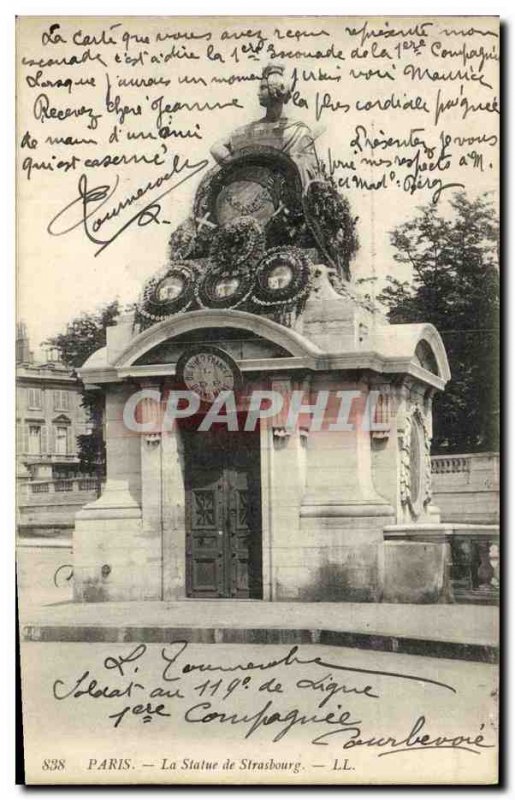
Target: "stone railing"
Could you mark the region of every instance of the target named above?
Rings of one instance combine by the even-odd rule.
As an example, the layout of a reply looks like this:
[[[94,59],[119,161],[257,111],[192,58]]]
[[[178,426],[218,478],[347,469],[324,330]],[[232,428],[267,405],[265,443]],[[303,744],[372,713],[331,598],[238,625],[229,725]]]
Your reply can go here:
[[[67,536],[71,537],[76,513],[85,505],[95,500],[99,496],[97,478],[85,476],[70,478],[29,481],[19,481],[17,495],[18,515],[17,522],[20,536]]]
[[[79,458],[76,453],[62,454],[48,453],[36,454],[22,453],[22,461],[27,464],[39,464],[54,463],[59,464],[63,463],[74,464],[79,464]]]
[[[431,470],[432,474],[470,473],[470,456],[466,456],[433,456],[431,459]]]
[[[500,588],[500,555],[499,532],[494,530],[489,531],[479,530],[461,531],[457,528],[453,534],[451,541],[451,557],[450,576],[455,602],[473,602],[480,603],[497,602]]]
[[[81,477],[83,478],[63,479],[57,479],[37,481],[29,481],[21,486],[21,499],[29,501],[32,495],[46,495],[60,493],[71,493],[96,492],[98,485],[97,479],[93,477]]]

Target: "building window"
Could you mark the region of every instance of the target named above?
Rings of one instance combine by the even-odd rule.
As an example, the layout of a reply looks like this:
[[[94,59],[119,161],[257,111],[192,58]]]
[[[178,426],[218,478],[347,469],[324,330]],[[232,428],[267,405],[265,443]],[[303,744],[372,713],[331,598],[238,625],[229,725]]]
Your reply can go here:
[[[42,410],[42,390],[39,388],[28,388],[28,405],[29,409]]]
[[[68,455],[68,426],[56,426],[55,431],[55,453],[58,455]]]
[[[53,392],[54,398],[54,411],[65,411],[69,410],[69,392],[65,390],[57,390]]]
[[[28,450],[29,454],[34,455],[41,455],[42,451],[42,434],[40,425],[28,425]]]

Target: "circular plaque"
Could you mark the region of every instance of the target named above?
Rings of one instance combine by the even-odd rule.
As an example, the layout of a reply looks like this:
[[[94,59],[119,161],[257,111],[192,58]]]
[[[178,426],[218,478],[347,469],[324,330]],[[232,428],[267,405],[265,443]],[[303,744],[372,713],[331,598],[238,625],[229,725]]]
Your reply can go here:
[[[223,227],[238,217],[252,217],[263,227],[272,220],[281,209],[302,208],[302,186],[298,168],[288,155],[274,147],[263,147],[250,144],[247,148],[239,148],[238,154],[221,167],[216,167],[204,176],[197,190],[194,203],[194,216],[199,227],[204,219],[213,225]],[[202,231],[208,230],[212,233],[216,230],[203,225]]]
[[[236,180],[222,188],[216,200],[216,212],[219,224],[223,225],[241,216],[251,216],[263,225],[271,218],[275,211],[274,199],[270,188],[252,180]]]
[[[226,353],[217,347],[206,345],[191,349],[182,354],[177,364],[176,371],[178,380],[200,397],[202,401],[211,402],[223,391],[236,391],[240,385],[241,378],[239,369],[235,361]]]

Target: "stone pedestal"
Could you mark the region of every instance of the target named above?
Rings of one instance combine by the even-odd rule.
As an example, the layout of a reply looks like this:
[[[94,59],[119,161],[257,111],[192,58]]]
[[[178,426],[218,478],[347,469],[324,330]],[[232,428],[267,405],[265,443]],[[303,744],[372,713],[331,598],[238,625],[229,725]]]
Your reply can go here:
[[[144,536],[141,502],[142,473],[141,466],[141,438],[127,429],[123,421],[123,408],[134,387],[123,385],[109,388],[106,394],[105,424],[108,479],[101,497],[86,506],[77,513],[73,542],[74,580],[74,596],[77,600],[97,602],[105,600],[140,599],[159,599],[161,595],[161,561],[160,544],[154,537]]]
[[[386,541],[383,550],[382,578],[383,584],[382,601],[390,603],[437,603],[449,600],[448,570],[447,547],[445,543],[432,542]]]
[[[109,331],[107,348],[93,356],[80,373],[86,382],[105,386],[106,402],[107,482],[103,496],[77,514],[74,542],[74,591],[76,600],[183,599],[186,595],[185,470],[181,436],[176,430],[139,435],[124,428],[122,408],[132,393],[143,386],[161,387],[168,381],[173,384],[176,362],[192,337],[222,347],[227,339],[245,381],[246,393],[255,385],[279,390],[288,397],[300,388],[305,394],[305,403],[313,405],[322,391],[331,395],[320,429],[309,426],[301,416],[291,429],[285,415],[261,425],[260,441],[262,598],[266,600],[436,602],[446,598],[446,545],[441,541],[385,541],[385,532],[395,526],[419,527],[440,521],[431,500],[430,473],[427,468],[431,427],[431,394],[449,378],[442,344],[432,326],[391,326],[353,301],[351,296],[339,297],[322,273],[320,291],[310,299],[304,316],[294,330],[247,312],[212,310],[187,312],[153,326],[137,335],[125,318],[116,335]],[[340,403],[333,400],[343,392],[354,392],[348,423],[337,427]],[[433,348],[436,372],[430,372],[416,357],[421,340]],[[171,362],[155,363],[155,355],[164,346]],[[380,395],[377,408],[368,401]]]
[[[82,509],[77,515],[73,543],[74,581],[74,599],[82,601],[95,602],[146,597],[142,568],[147,559],[147,543],[142,540],[141,509],[130,493],[127,481],[112,479],[107,481],[102,496]]]

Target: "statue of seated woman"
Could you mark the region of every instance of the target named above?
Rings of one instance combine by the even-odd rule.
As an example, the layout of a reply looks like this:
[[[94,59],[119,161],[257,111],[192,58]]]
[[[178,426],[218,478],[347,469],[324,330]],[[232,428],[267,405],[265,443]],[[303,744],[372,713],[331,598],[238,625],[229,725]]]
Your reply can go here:
[[[259,103],[266,109],[265,117],[238,128],[227,137],[215,143],[210,152],[214,159],[222,166],[231,162],[241,150],[256,147],[272,148],[289,155],[298,167],[304,187],[320,176],[320,167],[315,146],[315,139],[322,131],[317,131],[316,136],[305,122],[290,119],[284,115],[283,110],[291,97],[291,81],[285,78],[283,64],[269,64],[263,68],[258,94]]]

